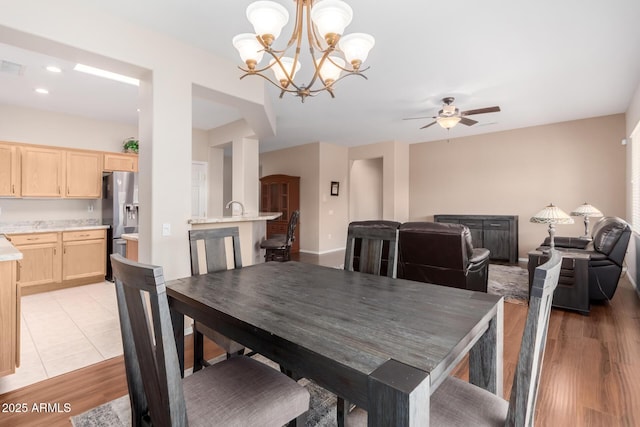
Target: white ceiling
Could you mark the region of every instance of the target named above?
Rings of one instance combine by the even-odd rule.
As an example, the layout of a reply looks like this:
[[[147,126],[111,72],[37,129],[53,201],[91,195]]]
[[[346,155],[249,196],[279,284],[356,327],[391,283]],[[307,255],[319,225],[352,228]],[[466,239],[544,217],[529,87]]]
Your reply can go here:
[[[412,0],[393,2],[346,0],[354,10],[354,20],[345,32],[366,32],[375,35],[376,43],[365,65],[372,67],[365,73],[368,78],[348,77],[337,84],[335,100],[322,93],[302,103],[292,95],[278,100],[278,90],[270,90],[277,119],[276,135],[261,141],[262,151],[317,141],[349,145],[395,140],[411,143],[444,139],[625,112],[640,81],[640,0],[577,0],[521,2],[506,0],[459,0],[455,2]],[[136,87],[83,75],[72,70],[74,64],[0,44],[0,59],[27,65],[23,77],[0,72],[0,103],[46,109],[136,124]],[[253,30],[245,17],[245,8],[252,0],[221,1],[217,0],[84,0],[85,4],[207,50],[241,63],[230,41],[235,34]],[[402,118],[435,115],[444,96],[455,96],[458,108],[464,110],[500,105],[502,112],[473,116],[479,123],[471,127],[459,125],[448,132],[436,125],[419,131],[430,119],[406,121]],[[195,98],[193,123],[195,128],[210,129],[242,117],[243,112]],[[63,68],[64,72],[55,76],[43,69],[52,62]],[[33,92],[36,86],[47,86],[51,94],[43,96]],[[293,17],[294,1],[280,0]],[[288,25],[280,38],[288,39]]]

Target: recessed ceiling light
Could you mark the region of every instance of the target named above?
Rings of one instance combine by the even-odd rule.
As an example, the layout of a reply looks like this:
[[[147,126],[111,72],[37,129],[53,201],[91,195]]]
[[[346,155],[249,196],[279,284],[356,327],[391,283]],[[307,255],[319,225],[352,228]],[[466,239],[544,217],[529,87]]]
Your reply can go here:
[[[139,80],[131,77],[89,66],[81,64],[76,64],[74,70],[90,74],[117,81],[137,86],[139,86]]]
[[[47,65],[46,70],[55,73],[59,73],[63,70],[62,69],[56,66],[48,66]]]
[[[50,92],[47,89],[43,88],[37,88],[36,87],[35,92],[42,94],[47,94]]]

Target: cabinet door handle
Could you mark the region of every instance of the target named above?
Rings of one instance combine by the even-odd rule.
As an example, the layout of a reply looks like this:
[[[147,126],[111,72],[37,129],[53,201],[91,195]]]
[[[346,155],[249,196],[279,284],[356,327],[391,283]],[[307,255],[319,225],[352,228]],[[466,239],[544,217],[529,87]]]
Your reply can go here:
[[[91,235],[89,234],[82,234],[77,237],[88,237]]]
[[[18,282],[20,281],[21,271],[21,262],[18,262],[17,265],[17,273],[16,282]]]
[[[36,241],[40,239],[38,237],[34,237],[32,238],[28,238],[25,240],[32,241]]]
[[[15,194],[15,184],[12,184],[12,191],[11,189],[12,194]]]
[[[53,254],[56,255],[57,254],[57,250],[55,247],[53,250]]]
[[[61,186],[58,186],[58,194],[61,194]]]
[[[490,223],[490,226],[494,227],[498,227],[502,224],[496,224],[492,223],[491,225]]]

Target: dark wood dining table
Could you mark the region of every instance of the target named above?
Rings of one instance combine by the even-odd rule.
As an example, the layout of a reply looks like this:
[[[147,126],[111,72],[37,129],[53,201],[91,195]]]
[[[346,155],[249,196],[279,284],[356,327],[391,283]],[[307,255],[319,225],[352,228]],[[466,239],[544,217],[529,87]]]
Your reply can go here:
[[[369,426],[426,426],[429,422],[429,396],[464,357],[469,354],[471,382],[502,397],[503,298],[494,295],[295,262],[270,262],[242,268],[173,280],[167,282],[167,291],[181,367],[184,368],[184,315],[203,323],[299,375],[312,380],[319,385],[367,410]]]

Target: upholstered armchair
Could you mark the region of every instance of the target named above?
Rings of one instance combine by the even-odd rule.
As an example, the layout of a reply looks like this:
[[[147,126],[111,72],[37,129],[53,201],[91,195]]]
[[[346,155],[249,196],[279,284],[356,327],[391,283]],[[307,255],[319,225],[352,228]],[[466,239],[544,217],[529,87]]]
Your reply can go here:
[[[627,222],[617,217],[603,217],[592,227],[592,242],[585,239],[566,237],[555,237],[554,241],[556,250],[584,253],[589,254],[589,297],[591,301],[612,300],[622,272],[623,262],[631,235],[631,228]],[[545,250],[549,244],[548,237],[539,249]]]
[[[398,270],[397,277],[412,280],[477,291],[487,292],[488,278],[489,250],[484,248],[473,248],[470,231],[467,227],[461,224],[426,222],[410,222],[402,224],[399,228],[398,255]]]

